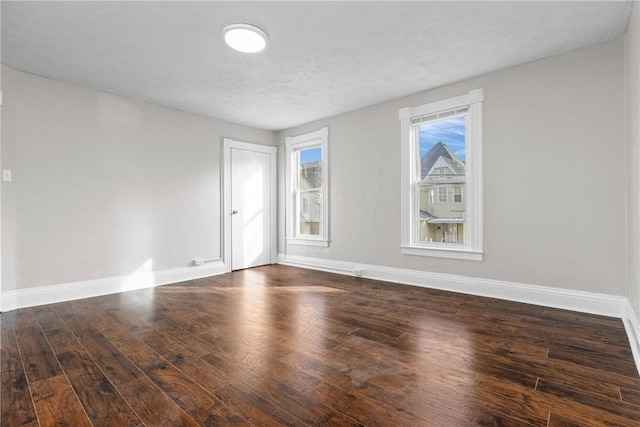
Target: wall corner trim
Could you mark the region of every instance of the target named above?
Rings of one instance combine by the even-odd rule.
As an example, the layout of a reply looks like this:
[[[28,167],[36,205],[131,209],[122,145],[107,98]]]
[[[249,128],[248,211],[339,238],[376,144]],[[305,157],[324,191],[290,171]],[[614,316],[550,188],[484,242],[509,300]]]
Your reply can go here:
[[[226,267],[222,260],[200,266],[183,267],[144,273],[98,279],[7,291],[2,294],[1,306],[4,312],[17,309],[99,296],[153,287],[222,274],[226,273]]]
[[[406,285],[410,285],[500,299],[612,317],[620,318],[624,324],[633,354],[637,370],[640,372],[640,323],[628,299],[620,296],[534,285],[488,279],[397,268],[291,255],[277,254],[279,264],[362,277]]]
[[[625,312],[622,318],[629,341],[630,346],[632,351],[637,370],[640,374],[640,321],[631,304],[627,299],[625,306]]]

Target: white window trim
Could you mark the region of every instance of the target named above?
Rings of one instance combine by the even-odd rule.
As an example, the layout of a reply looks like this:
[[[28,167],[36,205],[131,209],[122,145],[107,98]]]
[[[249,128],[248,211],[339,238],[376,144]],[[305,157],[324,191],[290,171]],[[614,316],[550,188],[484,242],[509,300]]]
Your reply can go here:
[[[286,243],[293,245],[301,245],[323,247],[329,247],[329,201],[328,194],[329,190],[328,183],[328,127],[324,127],[316,131],[297,136],[286,138],[286,204]],[[296,149],[319,144],[320,144],[322,152],[322,220],[321,234],[319,236],[309,235],[297,235],[295,214],[296,214],[294,183],[296,171],[293,167],[293,155]]]
[[[482,105],[484,98],[483,89],[475,89],[464,95],[415,107],[408,107],[398,110],[401,123],[401,184],[402,235],[401,254],[481,261],[483,257],[482,208]],[[465,194],[466,204],[466,243],[462,245],[430,242],[417,242],[418,212],[416,188],[412,178],[417,176],[420,158],[411,160],[418,144],[412,131],[412,120],[419,117],[459,109],[467,106],[466,141],[467,177]]]

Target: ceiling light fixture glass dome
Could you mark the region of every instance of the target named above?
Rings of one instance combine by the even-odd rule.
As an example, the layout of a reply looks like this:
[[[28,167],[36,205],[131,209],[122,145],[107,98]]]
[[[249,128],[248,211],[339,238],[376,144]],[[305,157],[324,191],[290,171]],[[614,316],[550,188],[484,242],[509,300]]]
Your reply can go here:
[[[235,50],[245,53],[256,53],[265,49],[268,41],[268,35],[261,29],[252,25],[244,23],[236,23],[225,26],[223,36],[226,44]]]

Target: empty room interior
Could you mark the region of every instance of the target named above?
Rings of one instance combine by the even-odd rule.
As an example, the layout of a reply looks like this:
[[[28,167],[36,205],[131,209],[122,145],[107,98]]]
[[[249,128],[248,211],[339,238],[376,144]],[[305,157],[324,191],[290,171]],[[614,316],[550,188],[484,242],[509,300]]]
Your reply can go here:
[[[640,4],[636,1],[357,1],[327,2],[1,1],[0,184],[0,422],[3,427],[34,426],[640,426]]]

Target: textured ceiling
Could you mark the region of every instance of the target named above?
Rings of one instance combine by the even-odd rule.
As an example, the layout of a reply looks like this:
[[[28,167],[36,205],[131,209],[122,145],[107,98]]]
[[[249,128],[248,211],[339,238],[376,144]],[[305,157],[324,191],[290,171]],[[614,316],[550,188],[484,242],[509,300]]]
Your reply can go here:
[[[190,112],[265,129],[278,130],[570,50],[623,36],[631,9],[631,2],[486,2],[482,1],[460,2],[114,2],[2,2],[2,63],[14,68],[55,79],[125,95]],[[270,35],[270,46],[265,52],[249,56],[231,50],[223,44],[221,30],[227,23],[240,21],[258,25]]]

